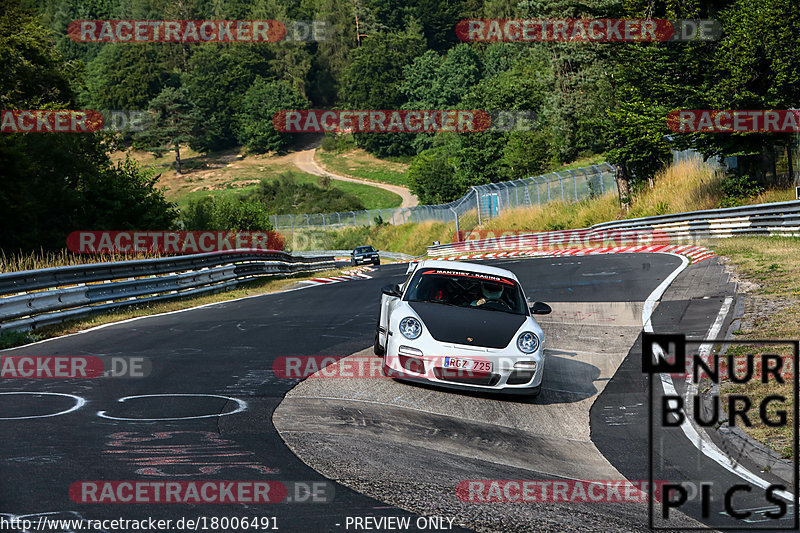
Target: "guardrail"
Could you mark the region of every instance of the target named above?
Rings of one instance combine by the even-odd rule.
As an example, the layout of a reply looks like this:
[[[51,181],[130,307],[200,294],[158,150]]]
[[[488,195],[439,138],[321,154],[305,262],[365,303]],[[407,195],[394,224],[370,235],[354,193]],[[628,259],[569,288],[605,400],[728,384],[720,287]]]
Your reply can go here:
[[[287,252],[273,251],[241,251],[233,252],[216,252],[176,257],[80,265],[0,274],[0,331],[31,329],[130,305],[224,290],[257,277],[268,275],[282,275],[336,268],[336,262],[332,256],[295,256]]]
[[[574,243],[584,245],[591,242],[611,242],[618,246],[635,242],[639,244],[678,243],[694,242],[703,239],[726,238],[737,236],[800,236],[800,201],[783,202],[716,209],[607,222],[580,229],[506,235],[500,230],[494,232],[497,237],[470,240],[428,247],[428,256],[438,256],[475,251],[548,248]]]

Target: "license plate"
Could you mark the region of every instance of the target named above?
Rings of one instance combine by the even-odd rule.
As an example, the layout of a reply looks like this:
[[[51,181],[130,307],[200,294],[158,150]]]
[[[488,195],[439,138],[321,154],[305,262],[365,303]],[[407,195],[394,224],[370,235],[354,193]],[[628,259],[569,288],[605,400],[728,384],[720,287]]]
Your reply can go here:
[[[482,373],[490,373],[492,370],[492,363],[487,361],[475,360],[451,357],[445,357],[443,367],[464,370],[470,370]]]

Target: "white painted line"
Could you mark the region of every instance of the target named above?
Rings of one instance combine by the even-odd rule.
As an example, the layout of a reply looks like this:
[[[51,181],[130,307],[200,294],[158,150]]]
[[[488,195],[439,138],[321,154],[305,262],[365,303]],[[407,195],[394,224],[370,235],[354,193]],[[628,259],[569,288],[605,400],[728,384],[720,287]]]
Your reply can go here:
[[[53,417],[70,413],[80,408],[87,403],[84,398],[75,395],[63,393],[41,392],[23,392],[17,391],[15,392],[2,392],[0,395],[43,395],[69,397],[75,400],[75,405],[66,410],[51,414],[15,417],[0,418],[0,420],[15,420],[32,419]]]
[[[206,415],[191,416],[187,417],[157,418],[124,418],[114,417],[106,414],[106,411],[98,411],[97,416],[107,419],[123,421],[152,421],[183,420],[209,418],[227,416],[247,410],[247,402],[236,398],[225,396],[209,394],[150,394],[148,395],[137,395],[120,398],[117,402],[122,403],[130,399],[158,397],[207,397],[218,398],[236,402],[238,406],[235,410],[225,413],[217,413]]]
[[[680,427],[690,442],[703,454],[730,472],[751,483],[764,489],[769,487],[770,483],[738,464],[720,450],[710,439],[707,435],[703,437],[691,423],[687,413]],[[642,314],[642,318],[645,332],[654,333],[651,320],[655,304],[662,296],[674,279],[689,265],[689,261],[686,257],[675,254],[669,254],[681,258],[681,265],[666,278],[650,295],[645,303]],[[678,395],[670,374],[660,374],[660,379],[665,394],[672,395]],[[773,492],[788,501],[793,502],[794,497],[791,493],[784,491]],[[655,345],[653,349],[654,357],[660,358],[664,355],[659,346]],[[722,318],[717,317],[712,329],[725,318],[723,314]],[[720,315],[725,307],[723,303]]]

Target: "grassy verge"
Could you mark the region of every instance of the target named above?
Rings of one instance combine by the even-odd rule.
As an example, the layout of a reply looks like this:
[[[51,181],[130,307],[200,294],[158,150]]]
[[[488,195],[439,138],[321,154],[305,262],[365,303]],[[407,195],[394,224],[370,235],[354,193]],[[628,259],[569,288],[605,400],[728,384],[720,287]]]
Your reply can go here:
[[[481,229],[496,231],[549,231],[576,228],[584,228],[600,222],[617,219],[619,212],[619,206],[616,193],[609,193],[600,198],[574,203],[553,202],[542,206],[505,210],[496,218],[482,225]]]
[[[342,181],[338,180],[332,180],[331,186],[354,195],[360,199],[366,209],[384,209],[398,207],[402,204],[402,199],[399,195],[387,190],[362,184]]]
[[[800,252],[800,238],[741,238],[720,240],[711,245],[717,254],[725,257],[733,267],[740,280],[740,292],[746,292],[746,304],[739,329],[733,333],[742,340],[765,338],[793,340],[800,339],[800,263],[796,260]],[[780,385],[771,380],[765,384],[755,380],[740,386],[729,382],[721,384],[723,394],[746,394],[752,398],[755,410],[762,399],[771,394],[778,394],[790,399],[783,405],[775,402],[771,403],[770,417],[775,419],[775,407],[787,410],[788,422],[785,427],[770,427],[763,424],[757,415],[750,416],[754,427],[743,429],[756,439],[776,450],[785,458],[791,457],[793,432],[791,415],[792,381],[787,378],[785,384]],[[746,345],[732,348],[727,352],[744,361],[745,353],[770,353],[790,357],[791,353],[786,347],[772,346],[764,347]],[[723,397],[722,405],[727,406],[727,400]],[[787,369],[791,374],[791,363]]]
[[[0,336],[0,349],[14,347],[49,338],[61,336],[84,330],[104,324],[142,316],[147,316],[246,297],[278,292],[296,282],[313,278],[339,275],[344,268],[289,276],[262,278],[241,285],[235,289],[218,293],[192,297],[179,298],[174,300],[134,305],[112,312],[88,317],[38,329],[32,332],[3,332]]]
[[[597,223],[620,219],[635,218],[717,208],[722,200],[721,175],[706,165],[696,161],[685,161],[669,167],[657,176],[652,189],[646,187],[634,195],[630,210],[626,212],[620,210],[616,193],[608,193],[602,197],[575,203],[553,202],[545,205],[503,211],[500,216],[483,225],[482,229],[501,231],[527,230],[532,231],[546,231],[587,227]],[[743,200],[743,204],[753,204],[786,201],[795,199],[793,190],[770,190],[756,197]]]
[[[402,186],[407,187],[406,174],[409,165],[405,162],[380,159],[360,149],[355,149],[344,151],[331,151],[317,150],[315,154],[318,163],[334,173],[350,177]]]
[[[25,254],[7,256],[4,252],[0,251],[0,273],[4,273],[47,268],[95,263],[112,262],[143,259],[158,257],[158,255],[142,254],[134,254],[124,255],[114,254],[108,255],[74,254],[66,250],[52,251],[39,250]]]

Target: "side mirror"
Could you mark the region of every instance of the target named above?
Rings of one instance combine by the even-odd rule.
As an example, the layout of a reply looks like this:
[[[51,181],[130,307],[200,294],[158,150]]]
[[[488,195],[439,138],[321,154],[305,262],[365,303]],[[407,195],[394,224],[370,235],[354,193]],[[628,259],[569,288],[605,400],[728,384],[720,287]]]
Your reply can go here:
[[[381,290],[382,294],[394,297],[401,297],[402,295],[400,290],[400,286],[397,284],[390,285],[384,286]]]
[[[532,314],[540,315],[544,315],[552,313],[552,308],[547,304],[543,302],[535,302],[530,306],[530,310]]]

